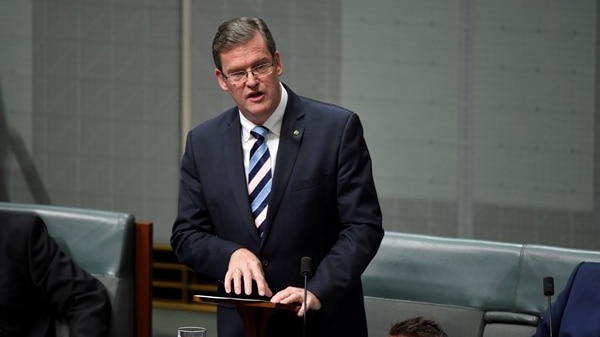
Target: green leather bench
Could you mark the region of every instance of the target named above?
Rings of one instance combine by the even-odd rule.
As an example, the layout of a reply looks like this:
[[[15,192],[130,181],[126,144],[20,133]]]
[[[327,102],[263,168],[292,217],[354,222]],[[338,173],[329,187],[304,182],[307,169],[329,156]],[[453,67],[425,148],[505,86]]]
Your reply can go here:
[[[44,221],[50,234],[67,254],[71,256],[78,265],[99,279],[107,287],[112,309],[112,321],[108,335],[112,337],[151,336],[151,282],[152,224],[136,221],[133,215],[115,212],[65,207],[0,202],[0,209],[7,210],[36,212]],[[58,326],[58,336],[68,336],[66,325]]]
[[[574,267],[582,261],[600,261],[600,252],[559,248],[555,247],[439,237],[391,232],[386,232],[380,249],[362,277],[370,336],[386,336],[392,324],[406,318],[419,315],[439,321],[449,336],[472,337],[509,337],[532,336],[540,317],[547,308],[547,298],[543,293],[543,277],[553,276],[556,296],[566,283]]]

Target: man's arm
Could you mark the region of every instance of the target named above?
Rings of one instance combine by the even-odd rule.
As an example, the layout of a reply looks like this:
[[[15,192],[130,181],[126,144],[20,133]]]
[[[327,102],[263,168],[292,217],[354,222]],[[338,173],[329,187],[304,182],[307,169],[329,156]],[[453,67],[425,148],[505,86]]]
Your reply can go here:
[[[333,285],[343,284],[346,290],[359,284],[361,275],[377,252],[384,234],[380,206],[373,178],[371,158],[364,138],[362,125],[357,115],[352,112],[346,121],[340,140],[340,150],[338,156],[339,165],[337,175],[337,207],[341,229],[337,240],[327,255],[320,263],[313,277],[308,284],[308,289],[320,298],[326,310],[334,310],[329,306],[338,303],[346,295]]]
[[[81,268],[62,251],[53,239],[49,236],[45,225],[39,216],[33,228],[30,240],[31,274],[33,283],[38,287],[45,298],[44,299],[60,318],[67,320],[71,337],[102,337],[107,335],[111,316],[110,304],[105,287],[94,277]]]
[[[357,115],[349,112],[344,119],[338,118],[326,134],[332,143],[334,138],[339,142],[337,147],[333,147],[337,154],[336,166],[335,203],[327,206],[335,207],[338,223],[331,225],[339,228],[337,239],[323,258],[318,263],[313,277],[309,280],[307,304],[311,310],[318,310],[321,306],[328,312],[333,312],[350,292],[360,286],[360,278],[364,270],[377,252],[384,234],[381,213],[372,174],[371,161],[368,149],[364,139],[362,126]],[[303,293],[301,287],[289,287],[277,293],[272,299],[273,302],[290,303],[302,303]],[[319,121],[327,125],[326,121]],[[332,136],[339,134],[339,138]],[[303,310],[299,310],[301,316]]]

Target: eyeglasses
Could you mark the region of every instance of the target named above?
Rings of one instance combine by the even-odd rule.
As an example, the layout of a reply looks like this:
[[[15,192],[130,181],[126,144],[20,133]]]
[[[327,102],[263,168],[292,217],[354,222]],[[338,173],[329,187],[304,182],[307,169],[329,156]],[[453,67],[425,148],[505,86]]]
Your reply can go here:
[[[250,71],[240,71],[228,74],[224,74],[224,76],[230,83],[234,84],[243,83],[247,81],[248,75],[251,72],[254,77],[259,78],[269,75],[273,72],[274,61],[267,63],[261,64],[251,68]]]

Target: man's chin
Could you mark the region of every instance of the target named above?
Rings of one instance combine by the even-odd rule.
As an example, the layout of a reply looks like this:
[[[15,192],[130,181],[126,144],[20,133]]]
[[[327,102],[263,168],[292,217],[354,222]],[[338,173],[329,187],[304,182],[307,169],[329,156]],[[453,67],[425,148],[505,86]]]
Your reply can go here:
[[[258,107],[252,107],[252,106],[243,113],[243,114],[247,119],[258,125],[263,123],[269,118],[272,113],[273,112],[263,108],[258,109]]]

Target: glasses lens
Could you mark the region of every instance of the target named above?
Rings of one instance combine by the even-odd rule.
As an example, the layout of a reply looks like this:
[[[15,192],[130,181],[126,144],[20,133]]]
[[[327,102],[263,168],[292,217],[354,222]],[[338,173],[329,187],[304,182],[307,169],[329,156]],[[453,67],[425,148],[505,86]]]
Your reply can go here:
[[[268,64],[263,64],[256,67],[252,69],[253,74],[261,76],[265,76],[271,73],[273,68],[271,63],[266,63]]]
[[[274,64],[272,63],[264,63],[266,64],[259,65],[251,69],[252,74],[256,77],[266,76],[272,73]],[[235,83],[244,82],[247,80],[247,76],[248,72],[244,71],[239,72],[231,73],[225,76],[231,83]]]
[[[235,72],[237,73],[232,73],[227,76],[228,79],[232,82],[238,82],[246,78],[246,72]]]

